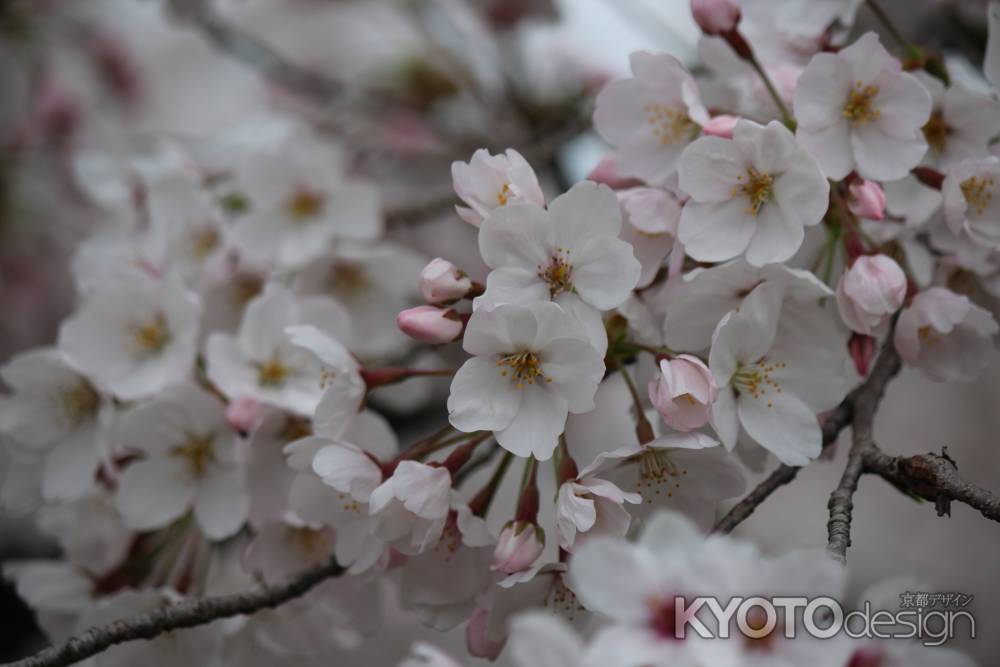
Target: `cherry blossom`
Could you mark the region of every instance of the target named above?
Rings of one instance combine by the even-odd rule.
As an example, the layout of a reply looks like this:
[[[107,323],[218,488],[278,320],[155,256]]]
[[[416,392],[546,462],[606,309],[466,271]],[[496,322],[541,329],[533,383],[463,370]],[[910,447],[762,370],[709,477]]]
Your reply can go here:
[[[115,440],[144,456],[123,470],[115,501],[127,526],[142,530],[165,526],[193,508],[197,523],[209,538],[221,539],[232,535],[241,527],[247,515],[249,500],[244,488],[243,474],[233,432],[229,429],[219,400],[193,384],[185,383],[172,386],[153,399],[131,410],[116,427]]]
[[[797,137],[801,145],[815,156],[827,178],[841,179],[854,169],[864,178],[879,180],[898,180],[919,163],[927,150],[927,143],[921,130],[929,120],[931,112],[931,96],[913,75],[903,72],[900,62],[886,51],[875,33],[867,33],[836,54],[821,53],[813,56],[799,80],[795,93],[794,108],[798,124]]]
[[[106,389],[122,399],[131,400],[156,394],[169,384],[182,380],[189,374],[195,355],[201,304],[196,296],[171,280],[159,281],[142,273],[134,273],[125,280],[110,278],[87,294],[80,309],[60,327],[58,346],[70,364],[91,379],[99,389]]]
[[[343,177],[339,160],[320,145],[296,137],[286,146],[276,147],[274,154],[258,154],[241,166],[238,182],[242,191],[253,194],[248,210],[233,230],[234,242],[253,256],[272,260],[283,266],[301,266],[323,255],[333,240],[339,238],[368,240],[381,235],[383,222],[381,216],[378,192],[373,185]]]
[[[932,287],[917,294],[899,316],[894,337],[896,348],[905,362],[917,367],[930,378],[937,381],[971,381],[978,376],[983,366],[983,360],[993,348],[992,336],[996,335],[998,326],[992,315],[984,309],[972,303],[968,298],[941,287]]]
[[[453,264],[441,258],[434,258],[420,273],[420,291],[424,298],[429,304],[438,305],[454,301],[464,297],[472,287],[472,281]]]
[[[756,266],[787,260],[799,249],[804,236],[804,227],[818,224],[826,211],[829,186],[812,155],[798,147],[790,131],[775,120],[764,127],[746,120],[736,124],[732,141],[716,137],[703,137],[695,141],[682,155],[679,168],[679,187],[691,196],[682,212],[677,234],[689,256],[702,261],[724,261],[745,253],[748,262]]]
[[[709,116],[700,99],[697,82],[677,59],[669,55],[638,51],[629,56],[633,78],[612,82],[598,95],[594,116],[594,127],[616,150],[619,173],[637,177],[652,185],[663,185],[675,173],[681,153],[700,133],[700,127],[709,122]]]
[[[997,188],[997,181],[1000,177],[1000,157],[991,156],[977,160],[966,160],[955,166],[949,171],[942,186],[945,219],[950,229],[956,234],[965,233],[976,243],[994,249],[1000,249],[1000,197],[994,202],[994,194]]]
[[[881,254],[877,255],[859,257],[848,271],[843,274],[837,288],[837,305],[842,318],[851,330],[866,335],[881,333],[887,328],[888,318],[902,306],[907,290],[906,277],[901,267],[891,258]]]
[[[90,492],[100,461],[109,454],[109,445],[106,434],[112,412],[107,401],[88,379],[70,368],[64,355],[54,348],[40,348],[19,354],[6,363],[0,371],[0,376],[13,393],[0,400],[0,430],[17,443],[33,451],[46,452],[41,492],[49,500],[77,500]]]
[[[272,284],[247,305],[237,336],[216,332],[209,336],[206,344],[207,376],[226,395],[233,398],[246,397],[304,415],[310,415],[315,411],[324,393],[325,383],[322,364],[317,363],[312,353],[293,343],[285,329],[293,325],[316,325],[321,331],[342,335],[346,319],[342,307],[335,301],[322,297],[299,298],[285,288]],[[338,351],[338,362],[346,355]],[[326,344],[340,346],[336,342]]]
[[[603,353],[607,340],[599,312],[619,305],[637,284],[641,268],[629,244],[619,239],[622,221],[617,199],[608,187],[582,181],[553,201],[547,210],[535,204],[513,203],[494,213],[480,228],[479,245],[484,261],[494,270],[488,275],[485,293],[474,301],[475,309],[489,309],[503,303],[524,303],[552,300],[577,317],[599,353]]]
[[[714,378],[706,365],[699,359],[691,355],[680,355],[672,360],[664,359],[659,362],[659,372],[649,384],[650,401],[669,426],[681,431],[687,431],[704,426],[709,420],[711,406],[718,394]]]
[[[788,329],[779,338],[778,321],[784,314],[781,307],[784,286],[776,284],[765,284],[755,289],[743,302],[739,310],[729,313],[719,324],[713,337],[709,363],[719,389],[718,399],[713,403],[712,424],[724,444],[730,449],[735,446],[741,425],[751,438],[788,465],[804,465],[817,456],[821,448],[821,433],[815,414],[835,406],[847,388],[833,379],[842,373],[842,364],[835,358],[812,354],[806,342],[809,338],[802,330]],[[835,348],[832,343],[824,348]],[[817,344],[814,338],[808,344]]]
[[[609,535],[624,537],[631,523],[631,517],[624,503],[638,504],[643,500],[639,494],[622,491],[613,483],[594,477],[583,477],[565,482],[559,488],[556,506],[556,525],[560,547],[571,552],[579,544],[592,537]]]
[[[449,472],[445,468],[433,467],[414,461],[402,461],[391,476],[372,491],[369,501],[369,511],[372,518],[372,530],[374,534],[403,553],[417,554],[436,542],[444,529],[450,505],[449,500],[451,485]]]
[[[481,309],[470,319],[463,342],[464,349],[474,356],[463,364],[454,377],[448,402],[449,421],[461,431],[491,430],[502,447],[520,456],[532,455],[543,461],[551,457],[569,412],[584,412],[593,408],[593,396],[604,370],[604,363],[580,332],[575,320],[556,304],[537,302],[526,306],[501,305],[490,311]]]
[[[933,108],[929,119],[922,129],[928,145],[927,163],[947,169],[966,159],[979,159],[987,156],[989,143],[1000,131],[1000,102],[988,96],[975,92],[960,82],[954,82],[947,89],[941,81],[925,73],[918,72],[916,76],[932,96]]]
[[[530,202],[544,207],[545,198],[534,171],[525,159],[515,149],[508,149],[504,154],[492,155],[485,149],[478,149],[468,163],[457,161],[452,163],[451,172],[455,192],[467,206],[457,206],[456,211],[463,220],[478,227],[494,210],[515,202]]]

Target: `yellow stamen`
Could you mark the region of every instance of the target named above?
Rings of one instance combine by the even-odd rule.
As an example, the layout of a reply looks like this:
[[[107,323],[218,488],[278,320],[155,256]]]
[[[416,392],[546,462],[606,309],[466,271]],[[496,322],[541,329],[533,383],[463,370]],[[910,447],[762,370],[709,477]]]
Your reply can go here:
[[[539,358],[534,352],[521,352],[500,355],[496,364],[501,370],[500,374],[503,378],[509,376],[518,389],[522,389],[525,382],[530,385],[535,383],[536,378],[541,378],[548,382],[552,382],[551,378],[544,376]]]
[[[88,381],[82,379],[71,387],[65,389],[60,393],[62,412],[68,427],[74,428],[91,419],[97,412],[100,401],[98,393]]]
[[[512,195],[511,189],[509,185],[505,183],[502,188],[497,195],[497,199],[499,206],[503,206],[507,204],[509,200]]]
[[[745,176],[737,176],[742,185],[734,186],[731,193],[733,197],[740,195],[744,196],[749,200],[749,205],[744,211],[752,215],[756,216],[764,205],[772,200],[774,196],[774,177],[767,173],[759,172],[752,167],[748,167]]]
[[[563,293],[572,291],[572,273],[573,267],[568,258],[569,250],[557,247],[555,252],[551,257],[547,266],[537,265],[537,275],[549,285],[550,298],[554,298]]]
[[[170,452],[170,456],[183,460],[192,476],[198,478],[203,477],[209,465],[215,461],[215,454],[213,444],[214,436],[211,434],[199,436],[189,435],[186,442],[173,448]]]
[[[980,177],[973,176],[962,181],[960,185],[961,190],[970,210],[974,210],[977,215],[982,215],[991,202],[995,183],[994,178],[990,176]]]
[[[276,353],[266,362],[257,364],[258,372],[258,384],[263,387],[270,387],[274,388],[281,387],[293,370],[281,361]]]
[[[129,325],[129,332],[131,336],[131,344],[133,355],[140,358],[154,355],[160,352],[169,342],[171,337],[164,314],[157,313],[151,318],[144,322],[133,323]]]
[[[296,222],[302,222],[316,218],[321,214],[325,205],[325,199],[321,194],[311,190],[302,188],[294,192],[288,200],[286,206],[288,211]]]
[[[879,91],[878,87],[874,85],[865,85],[859,80],[854,85],[842,110],[842,115],[853,124],[863,124],[880,117],[880,110],[874,107],[873,102]]]
[[[685,111],[654,103],[647,105],[644,109],[647,114],[646,123],[652,127],[652,133],[655,139],[662,145],[670,145],[674,143],[689,141],[700,131],[700,127],[689,117]]]
[[[934,110],[929,119],[922,129],[925,139],[930,147],[939,153],[944,152],[948,137],[951,133],[952,129],[946,122],[941,110]]]

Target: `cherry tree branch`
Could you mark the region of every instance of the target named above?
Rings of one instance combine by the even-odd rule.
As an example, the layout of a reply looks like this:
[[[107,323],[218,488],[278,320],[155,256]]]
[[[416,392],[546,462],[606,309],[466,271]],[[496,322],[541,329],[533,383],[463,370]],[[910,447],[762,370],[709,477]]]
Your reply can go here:
[[[117,644],[140,639],[152,639],[169,631],[203,625],[224,618],[241,615],[249,615],[264,609],[274,608],[301,596],[320,583],[343,573],[344,569],[332,557],[329,562],[294,576],[279,586],[259,586],[243,593],[190,599],[133,617],[92,628],[60,645],[47,648],[32,656],[0,667],[65,667],[95,655]]]
[[[225,21],[213,8],[210,0],[168,0],[168,6],[178,19],[196,29],[219,50],[254,69],[277,86],[296,93],[321,104],[329,104],[342,89],[339,83],[290,61],[260,39]]]
[[[864,455],[864,472],[878,475],[906,494],[934,502],[939,516],[950,515],[950,502],[956,501],[969,505],[991,520],[1000,522],[1000,496],[963,480],[959,475],[956,464],[948,455],[946,449],[940,455],[931,453],[909,457],[897,457],[886,454],[874,447]]]
[[[831,495],[828,505],[830,516],[828,523],[828,551],[842,562],[846,560],[846,551],[850,543],[850,530],[853,506],[853,498],[864,470],[864,455],[875,448],[873,437],[874,420],[889,380],[897,375],[901,367],[901,361],[890,336],[883,348],[869,378],[852,393],[853,400],[852,445],[841,481]]]
[[[899,358],[890,342],[884,347],[869,377],[849,394],[827,417],[822,426],[822,445],[825,450],[836,441],[841,431],[852,422],[855,416],[855,406],[862,402],[869,402],[875,397],[879,400],[887,384],[899,371]],[[774,472],[738,503],[715,525],[714,532],[729,533],[753,513],[773,492],[794,480],[801,468],[782,464]]]

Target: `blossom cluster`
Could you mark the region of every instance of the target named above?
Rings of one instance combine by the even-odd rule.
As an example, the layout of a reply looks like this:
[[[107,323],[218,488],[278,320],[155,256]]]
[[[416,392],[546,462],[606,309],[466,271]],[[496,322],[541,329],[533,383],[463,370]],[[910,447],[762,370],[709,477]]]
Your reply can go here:
[[[448,223],[477,239],[472,254],[429,258],[388,229],[382,189],[340,148],[303,123],[271,121],[196,142],[173,138],[128,156],[80,151],[71,162],[73,177],[105,223],[76,247],[71,266],[77,304],[52,345],[21,352],[1,367],[0,431],[9,464],[0,494],[4,508],[26,510],[63,551],[61,560],[18,562],[4,569],[54,642],[92,626],[191,598],[276,583],[333,557],[347,571],[281,608],[114,648],[94,658],[102,665],[206,663],[206,656],[240,665],[347,654],[380,628],[382,582],[421,623],[440,632],[463,626],[470,655],[536,667],[801,664],[808,660],[841,667],[974,663],[952,650],[929,656],[916,644],[848,639],[677,640],[672,618],[676,596],[728,596],[786,591],[842,597],[846,583],[842,567],[820,552],[765,556],[751,543],[709,533],[724,502],[743,496],[749,477],[771,461],[805,467],[824,451],[823,420],[869,373],[878,348],[893,346],[907,366],[939,382],[972,381],[994,354],[1000,293],[1000,113],[997,46],[992,40],[980,88],[950,78],[937,62],[900,60],[872,32],[848,38],[858,2],[822,2],[830,11],[792,12],[792,2],[691,1],[705,66],[697,75],[668,53],[633,52],[630,77],[609,82],[596,97],[592,125],[611,150],[588,178],[555,195],[522,152],[478,150],[450,167],[458,217]],[[403,432],[389,418],[414,407],[434,416],[440,429],[402,447]],[[423,643],[405,666],[462,664]],[[445,412],[433,397],[435,376],[450,376]],[[390,393],[403,382],[426,382],[418,399]]]

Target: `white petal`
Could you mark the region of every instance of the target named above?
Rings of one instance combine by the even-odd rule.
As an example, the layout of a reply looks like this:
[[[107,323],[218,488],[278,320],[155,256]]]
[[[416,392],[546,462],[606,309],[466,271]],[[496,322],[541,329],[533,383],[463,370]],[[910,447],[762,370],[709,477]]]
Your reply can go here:
[[[637,284],[641,270],[641,266],[635,256],[631,245],[617,238],[594,237],[576,250],[571,257],[573,266],[572,279],[574,288],[583,300],[601,310],[606,310],[617,306],[623,302]]]
[[[841,118],[838,122],[823,128],[810,130],[800,127],[797,132],[797,140],[817,161],[825,175],[830,179],[839,180],[846,176],[854,167],[854,158],[852,152],[849,128],[845,119]]]
[[[759,444],[773,453],[786,465],[803,466],[818,456],[821,450],[821,433],[815,414],[800,400],[788,392],[776,393],[770,392],[759,399],[745,393],[738,400],[739,417],[744,429]]]
[[[517,414],[507,426],[495,433],[497,441],[502,447],[518,456],[526,457],[533,454],[540,461],[548,460],[552,455],[558,443],[558,436],[564,431],[568,408],[567,401],[561,394],[549,388],[535,384],[525,386],[518,393],[523,394]]]
[[[796,84],[794,100],[794,112],[799,125],[812,131],[828,127],[842,121],[842,109],[848,97],[852,83],[849,69],[835,54],[819,53],[811,59]]]
[[[46,458],[43,480],[42,494],[47,500],[66,501],[78,499],[87,494],[94,486],[96,473],[100,460],[96,429],[91,428],[76,431],[63,439],[52,450]]]
[[[245,492],[241,473],[237,470],[218,470],[200,482],[195,503],[195,515],[201,528],[209,538],[217,540],[232,536],[241,528],[247,516],[249,508],[249,497]]]
[[[622,219],[618,200],[614,193],[608,186],[588,181],[581,181],[551,202],[548,209],[555,233],[554,239],[557,246],[574,249],[581,239],[589,239],[595,237],[617,237],[621,229]]]
[[[196,489],[183,479],[183,473],[180,468],[162,460],[143,460],[130,465],[121,476],[115,499],[116,505],[126,525],[132,529],[145,530],[163,527],[181,516],[192,505]]]
[[[549,260],[549,254],[554,245],[554,231],[551,217],[547,211],[537,204],[525,202],[514,202],[497,209],[480,225],[479,240],[479,248],[484,261],[492,268],[507,267],[518,267],[530,271],[547,264]]]
[[[700,138],[689,145],[682,155],[678,169],[679,187],[697,202],[704,203],[721,203],[731,198],[731,193],[739,178],[745,174],[746,168],[737,146],[732,140],[709,136]]]
[[[745,200],[735,198],[718,204],[703,204],[693,201],[687,202],[683,209],[678,229],[678,236],[689,256],[700,261],[713,262],[728,260],[742,253],[747,247],[756,230],[757,223],[756,218],[747,212]]]
[[[571,665],[582,665],[583,656],[582,641],[564,621],[550,613],[534,611],[519,615],[510,622],[511,634],[509,641],[511,658],[522,667],[567,667]]]
[[[798,220],[785,215],[785,209],[772,203],[764,206],[758,213],[756,231],[746,250],[746,261],[755,266],[761,266],[771,263],[783,262],[791,258],[800,247],[804,238],[804,228]]]
[[[658,592],[657,587],[660,578],[656,571],[657,565],[650,552],[636,545],[615,539],[596,538],[583,544],[570,561],[570,582],[581,603],[589,609],[607,615],[619,622],[641,624],[648,618],[647,599]]]
[[[478,430],[501,430],[507,427],[515,417],[522,402],[522,393],[517,390],[509,376],[505,377],[501,375],[501,368],[492,360],[479,357],[474,357],[466,361],[453,378],[447,405],[450,423],[458,429],[467,432]]]

